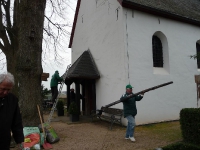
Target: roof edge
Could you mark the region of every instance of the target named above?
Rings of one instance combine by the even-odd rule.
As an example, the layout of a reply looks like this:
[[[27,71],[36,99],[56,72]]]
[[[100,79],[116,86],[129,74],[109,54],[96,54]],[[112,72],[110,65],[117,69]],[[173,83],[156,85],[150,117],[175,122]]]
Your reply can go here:
[[[118,0],[118,1],[122,6],[123,7],[137,10],[148,13],[159,16],[166,18],[168,18],[174,20],[183,22],[191,24],[198,26],[200,26],[200,22],[196,20],[188,18],[175,14],[165,11],[161,10],[146,6],[142,5],[132,2],[124,0]]]
[[[76,11],[74,16],[74,20],[71,32],[70,40],[68,48],[71,48],[74,36],[74,34],[75,30],[78,17],[79,10],[81,2],[81,0],[78,0],[77,2]]]
[[[96,66],[94,66],[96,71],[96,73],[97,71],[100,79],[100,73],[97,67],[96,63],[92,54],[89,48],[88,50],[87,50],[90,56],[91,60],[92,62],[93,60],[93,64]]]

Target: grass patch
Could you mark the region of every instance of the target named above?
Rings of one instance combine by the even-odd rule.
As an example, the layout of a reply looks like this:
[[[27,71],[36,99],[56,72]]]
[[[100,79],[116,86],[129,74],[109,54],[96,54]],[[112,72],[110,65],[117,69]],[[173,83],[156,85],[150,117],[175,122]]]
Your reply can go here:
[[[136,127],[136,132],[139,131],[143,132],[141,131],[149,132],[150,135],[151,133],[153,137],[158,137],[164,141],[173,142],[180,141],[182,140],[182,136],[181,132],[180,125],[179,121],[175,121],[173,122],[167,122],[155,124],[150,124]]]

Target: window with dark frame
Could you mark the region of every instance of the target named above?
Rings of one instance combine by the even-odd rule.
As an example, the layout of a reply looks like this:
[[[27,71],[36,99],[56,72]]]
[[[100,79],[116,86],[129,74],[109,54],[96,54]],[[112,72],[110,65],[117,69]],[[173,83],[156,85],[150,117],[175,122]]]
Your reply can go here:
[[[197,61],[197,66],[199,70],[200,68],[200,44],[198,43],[196,43],[196,47]]]
[[[161,40],[156,36],[153,36],[152,40],[152,44],[153,58],[153,66],[156,67],[163,67],[163,49]]]

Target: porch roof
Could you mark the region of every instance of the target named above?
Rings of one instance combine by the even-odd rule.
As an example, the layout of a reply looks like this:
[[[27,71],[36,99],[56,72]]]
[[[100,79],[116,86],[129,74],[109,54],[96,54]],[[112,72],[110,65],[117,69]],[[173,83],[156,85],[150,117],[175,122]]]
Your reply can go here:
[[[89,50],[85,50],[87,51],[84,51],[82,55],[75,61],[69,69],[67,73],[67,75],[66,80],[74,78],[89,79],[96,79],[100,78],[100,74],[97,68],[93,58]]]

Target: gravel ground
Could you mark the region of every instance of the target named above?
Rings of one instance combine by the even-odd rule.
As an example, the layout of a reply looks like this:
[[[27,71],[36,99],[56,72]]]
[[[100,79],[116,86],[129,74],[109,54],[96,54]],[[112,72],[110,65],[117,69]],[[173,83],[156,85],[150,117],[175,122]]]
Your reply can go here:
[[[135,134],[135,136],[136,142],[132,142],[129,140],[125,140],[124,138],[126,129],[127,128],[118,126],[114,126],[113,130],[108,130],[109,123],[105,122],[86,123],[78,124],[74,124],[66,125],[66,123],[58,122],[53,122],[52,125],[58,135],[61,139],[58,143],[53,144],[53,149],[58,150],[153,150],[156,148],[164,146],[173,142],[175,141],[163,141],[159,136],[152,134],[148,131],[144,131],[140,130],[140,126],[136,127]]]
[[[124,139],[126,128],[118,125],[113,125],[113,130],[109,130],[108,128],[110,124],[105,121],[95,121],[97,122],[84,121],[77,123],[69,123],[69,121],[64,120],[57,117],[51,123],[51,125],[54,129],[60,139],[60,141],[56,143],[52,144],[54,150],[155,150],[156,148],[164,146],[172,143],[181,140],[180,138],[170,140],[165,136],[172,136],[174,130],[180,130],[180,126],[178,121],[169,123],[169,130],[173,132],[171,133],[164,134],[166,132],[158,129],[161,134],[155,133],[154,129],[143,128],[142,126],[137,126],[135,130],[135,136],[136,142],[132,142]],[[63,117],[66,118],[66,116]],[[13,150],[15,149],[10,149]]]

